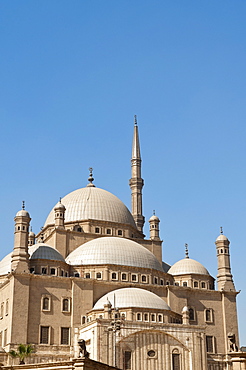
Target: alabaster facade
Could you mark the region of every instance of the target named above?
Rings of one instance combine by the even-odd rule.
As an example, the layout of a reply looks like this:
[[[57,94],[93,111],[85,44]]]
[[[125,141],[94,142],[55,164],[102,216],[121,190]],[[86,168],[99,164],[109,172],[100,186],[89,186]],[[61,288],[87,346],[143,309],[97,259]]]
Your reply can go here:
[[[143,234],[144,217],[142,213],[142,193],[141,162],[138,127],[135,121],[131,161],[132,175],[130,182],[132,205],[132,212],[114,195],[95,186],[91,170],[87,186],[69,193],[58,202],[50,212],[41,232],[36,235],[29,231],[31,218],[24,206],[15,216],[15,237],[13,250],[0,263],[0,328],[1,362],[7,367],[17,362],[8,356],[8,352],[20,343],[33,345],[36,351],[26,360],[30,368],[37,368],[39,363],[64,361],[64,365],[80,356],[78,341],[84,339],[90,359],[126,370],[164,370],[204,370],[233,369],[233,359],[237,358],[237,364],[243,361],[239,349],[236,301],[237,292],[233,282],[230,265],[229,240],[221,232],[216,241],[218,268],[217,283],[201,263],[190,258],[186,249],[186,256],[171,266],[162,259],[162,244],[159,233],[160,219],[154,214],[149,219],[149,240]]]

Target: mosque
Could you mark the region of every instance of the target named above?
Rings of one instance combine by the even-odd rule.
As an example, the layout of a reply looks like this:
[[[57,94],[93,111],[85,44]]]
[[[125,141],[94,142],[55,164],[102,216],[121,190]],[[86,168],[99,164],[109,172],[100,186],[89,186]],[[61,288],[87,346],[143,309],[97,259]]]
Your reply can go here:
[[[61,199],[50,212],[41,231],[36,235],[29,230],[31,218],[25,206],[15,215],[14,243],[13,252],[4,257],[0,263],[0,332],[1,362],[6,366],[14,363],[8,352],[21,344],[32,344],[36,351],[26,360],[31,365],[61,361],[68,361],[79,356],[79,341],[85,342],[86,352],[90,359],[125,370],[205,370],[233,369],[233,355],[238,352],[238,330],[236,300],[237,293],[232,279],[228,238],[222,232],[215,241],[217,254],[218,272],[216,281],[201,263],[190,258],[186,249],[186,257],[171,266],[162,260],[162,243],[159,232],[159,218],[154,213],[149,220],[149,239],[143,234],[144,218],[142,210],[142,190],[144,182],[141,176],[141,159],[138,126],[135,118],[132,150],[130,183],[132,203],[131,211],[114,195],[95,186],[91,168],[87,186],[73,191]]]

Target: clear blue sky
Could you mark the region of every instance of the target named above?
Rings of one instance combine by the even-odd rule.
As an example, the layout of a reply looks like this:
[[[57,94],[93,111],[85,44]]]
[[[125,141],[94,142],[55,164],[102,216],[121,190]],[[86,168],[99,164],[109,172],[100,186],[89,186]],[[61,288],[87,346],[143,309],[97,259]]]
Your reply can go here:
[[[244,319],[246,306],[245,269],[246,252],[245,243],[246,199],[245,195],[246,183],[246,66],[246,2],[238,0],[175,1],[111,0],[97,1],[41,0],[1,0],[0,5],[0,116],[1,128],[0,139],[1,203],[2,213],[0,225],[0,259],[13,249],[13,218],[24,200],[32,218],[33,231],[37,233],[59,197],[87,184],[88,167],[93,166],[96,185],[112,192],[130,208],[130,191],[129,186],[131,145],[134,113],[138,115],[145,184],[144,191],[144,215],[148,221],[154,208],[161,221],[161,236],[164,240],[163,249],[164,260],[171,264],[184,257],[184,244],[188,242],[190,256],[204,264],[215,278],[217,265],[214,241],[219,234],[220,225],[231,242],[231,262],[236,288],[242,290],[238,297],[238,306],[242,345],[246,345],[246,323]],[[144,231],[148,236],[148,225]]]

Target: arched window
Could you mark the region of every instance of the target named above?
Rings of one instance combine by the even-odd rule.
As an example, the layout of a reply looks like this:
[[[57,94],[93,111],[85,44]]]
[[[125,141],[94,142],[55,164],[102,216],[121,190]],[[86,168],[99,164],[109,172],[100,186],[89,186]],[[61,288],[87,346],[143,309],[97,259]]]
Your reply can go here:
[[[102,277],[102,276],[101,272],[97,272],[96,274],[96,278],[99,279],[103,278]]]
[[[178,349],[174,349],[172,353],[172,369],[175,370],[180,370],[180,354],[178,353]]]
[[[122,280],[126,280],[127,278],[127,277],[126,273],[122,273]]]
[[[195,319],[195,313],[193,308],[189,308],[189,320],[194,321]]]
[[[112,279],[115,279],[113,280],[117,279],[117,275],[114,271],[112,274]]]
[[[42,309],[48,311],[49,309],[49,298],[47,297],[43,297],[42,305]]]
[[[142,282],[146,282],[147,280],[147,279],[146,275],[142,275]]]
[[[194,287],[198,287],[198,282],[196,280],[194,283]]]
[[[62,311],[67,312],[69,312],[69,299],[65,298],[64,300],[63,298],[62,305]]]

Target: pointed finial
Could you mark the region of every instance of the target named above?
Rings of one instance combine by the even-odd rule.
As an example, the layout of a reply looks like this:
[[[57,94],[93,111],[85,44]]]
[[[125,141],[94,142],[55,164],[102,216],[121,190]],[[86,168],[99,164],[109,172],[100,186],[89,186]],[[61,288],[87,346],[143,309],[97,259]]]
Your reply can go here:
[[[22,201],[22,209],[25,210],[25,201]]]
[[[134,124],[137,125],[137,115],[134,115]]]
[[[88,180],[89,182],[90,183],[86,186],[90,187],[94,187],[95,185],[93,183],[94,180],[93,175],[93,169],[91,166],[89,169],[90,172]]]
[[[220,233],[223,234],[223,229],[221,225],[220,229]]]
[[[185,243],[185,258],[189,258],[188,245],[189,244]]]
[[[59,202],[61,203],[61,199],[62,199],[60,196]]]
[[[155,210],[153,210],[153,215],[155,215]]]

